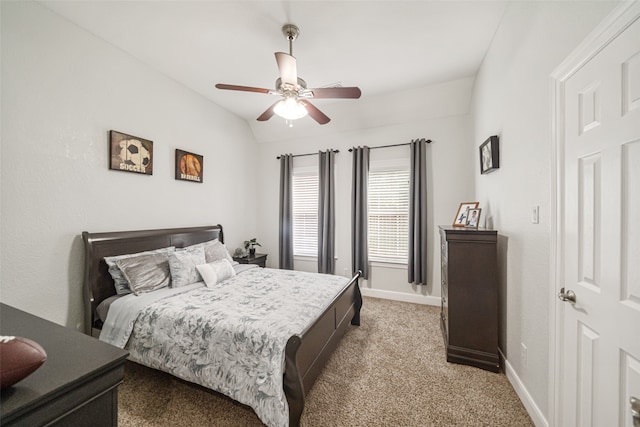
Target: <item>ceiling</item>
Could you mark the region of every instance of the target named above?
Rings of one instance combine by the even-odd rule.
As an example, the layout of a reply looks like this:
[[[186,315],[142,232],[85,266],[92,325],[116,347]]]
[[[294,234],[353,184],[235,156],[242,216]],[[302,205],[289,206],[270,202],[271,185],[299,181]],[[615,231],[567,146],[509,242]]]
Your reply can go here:
[[[267,122],[256,122],[256,118],[275,101],[273,96],[255,93],[217,90],[214,83],[226,83],[272,89],[279,75],[274,56],[275,51],[288,52],[288,43],[280,29],[286,22],[300,27],[300,35],[293,45],[293,54],[297,59],[298,73],[311,88],[336,85],[361,87],[362,97],[358,100],[313,100],[314,104],[333,119],[328,125],[320,126],[308,117],[295,121],[295,126],[308,133],[329,129],[338,121],[348,119],[349,111],[368,103],[380,104],[381,99],[435,84],[475,76],[504,12],[507,2],[477,0],[371,1],[213,1],[160,1],[40,0],[45,6],[249,122],[258,142],[286,137],[283,120],[276,116]],[[384,114],[389,123],[398,123],[402,118],[390,111]]]

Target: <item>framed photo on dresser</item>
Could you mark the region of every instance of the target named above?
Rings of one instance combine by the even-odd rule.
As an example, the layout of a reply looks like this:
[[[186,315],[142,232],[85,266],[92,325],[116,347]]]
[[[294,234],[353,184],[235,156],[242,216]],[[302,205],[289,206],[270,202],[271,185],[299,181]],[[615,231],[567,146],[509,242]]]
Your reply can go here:
[[[453,227],[466,227],[467,223],[468,211],[472,209],[476,209],[480,202],[462,202],[459,207],[453,223]]]
[[[470,228],[477,229],[479,225],[481,213],[482,208],[477,208],[473,209],[469,209],[467,212],[467,215],[465,227]]]

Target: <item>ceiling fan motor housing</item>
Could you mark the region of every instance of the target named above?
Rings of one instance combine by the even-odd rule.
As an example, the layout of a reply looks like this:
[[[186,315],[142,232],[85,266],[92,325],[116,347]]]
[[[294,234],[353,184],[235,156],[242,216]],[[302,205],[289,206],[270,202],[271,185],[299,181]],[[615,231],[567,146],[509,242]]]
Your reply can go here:
[[[297,79],[298,90],[303,89],[303,90],[307,88],[307,86],[306,81],[299,77]],[[287,89],[282,86],[282,80],[281,78],[277,78],[275,85],[276,90],[281,91],[282,89],[283,93]],[[293,89],[296,90],[296,88]]]

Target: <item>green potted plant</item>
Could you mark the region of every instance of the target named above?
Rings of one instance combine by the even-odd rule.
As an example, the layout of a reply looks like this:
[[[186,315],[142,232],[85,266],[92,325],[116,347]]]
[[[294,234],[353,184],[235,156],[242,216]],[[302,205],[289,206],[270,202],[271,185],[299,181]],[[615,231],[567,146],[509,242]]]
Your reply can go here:
[[[251,257],[255,256],[255,248],[256,246],[260,246],[261,248],[261,244],[257,242],[257,238],[252,238],[251,240],[245,241],[244,242],[244,246],[245,250],[248,250],[249,254]]]

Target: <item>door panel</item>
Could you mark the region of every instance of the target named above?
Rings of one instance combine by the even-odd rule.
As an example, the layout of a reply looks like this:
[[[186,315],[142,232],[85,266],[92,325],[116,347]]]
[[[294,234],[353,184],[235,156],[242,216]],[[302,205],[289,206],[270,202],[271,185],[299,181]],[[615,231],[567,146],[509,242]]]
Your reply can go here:
[[[599,335],[587,326],[579,322],[578,327],[578,381],[577,388],[578,394],[576,411],[575,415],[579,425],[587,427],[594,426],[593,420],[596,407],[593,402],[596,388],[596,371],[598,362],[596,354],[599,343]]]
[[[601,196],[600,192],[601,186],[601,161],[600,154],[598,153],[578,160],[579,166],[579,208],[578,212],[579,216],[579,272],[578,279],[581,286],[591,286],[593,291],[599,292],[600,254],[600,216]]]
[[[623,195],[622,248],[622,286],[621,301],[626,301],[630,307],[640,311],[640,261],[640,219],[640,139],[623,145],[623,162],[622,171]]]

